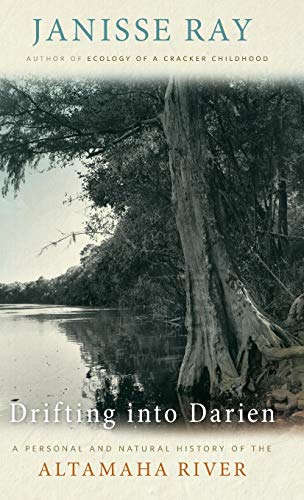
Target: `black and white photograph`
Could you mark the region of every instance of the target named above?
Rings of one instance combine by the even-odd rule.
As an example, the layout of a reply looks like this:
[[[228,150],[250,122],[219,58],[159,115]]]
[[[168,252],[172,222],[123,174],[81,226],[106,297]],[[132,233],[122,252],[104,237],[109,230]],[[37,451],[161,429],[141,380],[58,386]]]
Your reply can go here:
[[[137,79],[76,78],[2,78],[0,82],[0,142],[1,218],[0,319],[1,323],[0,406],[3,418],[18,425],[40,421],[88,422],[108,428],[128,425],[129,430],[150,425],[159,429],[212,426],[234,429],[237,422],[270,426],[299,426],[304,420],[304,81],[282,81],[234,79],[216,80],[199,78]]]

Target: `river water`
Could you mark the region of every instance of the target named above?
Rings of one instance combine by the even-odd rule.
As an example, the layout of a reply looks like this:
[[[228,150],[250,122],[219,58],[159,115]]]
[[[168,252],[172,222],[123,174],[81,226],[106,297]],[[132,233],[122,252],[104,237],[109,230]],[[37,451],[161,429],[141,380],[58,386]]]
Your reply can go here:
[[[158,405],[163,408],[174,408],[178,411],[178,401],[175,389],[178,373],[184,351],[185,339],[179,328],[169,328],[167,324],[153,322],[138,314],[125,310],[106,310],[78,307],[32,305],[0,305],[0,413],[3,417],[9,410],[9,403],[14,400],[25,402],[29,408],[39,408],[45,403],[53,404],[60,400],[74,407],[79,403],[85,408],[115,408],[123,413],[129,401],[140,407],[152,408]]]

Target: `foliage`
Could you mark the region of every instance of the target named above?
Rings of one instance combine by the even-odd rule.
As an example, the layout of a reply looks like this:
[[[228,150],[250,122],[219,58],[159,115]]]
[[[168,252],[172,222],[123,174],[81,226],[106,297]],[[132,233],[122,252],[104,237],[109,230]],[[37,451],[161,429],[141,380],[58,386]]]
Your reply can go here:
[[[222,221],[221,231],[226,237],[227,243],[233,256],[241,270],[241,274],[255,293],[257,300],[270,312],[282,317],[286,315],[291,298],[302,292],[302,285],[291,272],[294,261],[294,251],[296,247],[303,247],[302,241],[304,234],[299,215],[303,212],[303,175],[304,159],[303,150],[304,128],[303,84],[283,85],[265,83],[249,84],[245,82],[234,82],[228,85],[216,85],[205,90],[207,111],[205,118],[208,127],[209,145],[212,155],[212,165],[210,171],[210,188],[218,213],[218,220]]]
[[[115,222],[111,230],[112,237],[98,246],[90,245],[83,250],[80,266],[53,280],[40,279],[34,283],[2,285],[0,296],[1,301],[44,301],[74,304],[113,306],[144,306],[154,304],[154,308],[184,312],[183,261],[171,206],[171,184],[166,145],[162,130],[160,116],[163,109],[165,82],[126,82],[26,80],[17,82],[2,80],[0,87],[0,169],[7,173],[4,194],[11,185],[17,191],[27,168],[37,168],[42,157],[48,155],[51,167],[64,166],[79,158],[87,168],[82,173],[82,195],[93,205],[86,229],[90,235],[107,232],[103,209],[111,206]],[[241,275],[257,299],[268,312],[284,318],[292,295],[301,294],[304,272],[303,188],[303,122],[304,114],[303,85],[299,83],[288,84],[252,83],[240,81],[202,84],[204,103],[202,118],[206,125],[209,144],[209,194],[217,213],[217,218],[233,259],[238,265]]]

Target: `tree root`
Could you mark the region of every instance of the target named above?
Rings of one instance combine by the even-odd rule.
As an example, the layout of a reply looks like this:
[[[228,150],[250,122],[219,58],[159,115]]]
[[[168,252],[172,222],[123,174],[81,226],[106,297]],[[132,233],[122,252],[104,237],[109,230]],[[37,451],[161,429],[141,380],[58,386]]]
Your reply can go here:
[[[276,348],[269,348],[267,347],[263,348],[259,347],[261,354],[270,360],[284,360],[304,357],[304,347],[300,346],[293,346],[291,347],[278,349]]]

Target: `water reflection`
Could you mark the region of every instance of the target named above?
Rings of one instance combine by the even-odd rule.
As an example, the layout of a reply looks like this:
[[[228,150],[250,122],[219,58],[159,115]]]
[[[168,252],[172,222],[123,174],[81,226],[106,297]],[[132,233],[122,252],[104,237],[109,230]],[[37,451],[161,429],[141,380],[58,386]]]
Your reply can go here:
[[[134,408],[154,408],[157,404],[162,408],[175,408],[179,413],[179,405],[175,389],[179,367],[183,356],[185,339],[180,330],[175,328],[168,329],[164,324],[157,325],[139,316],[135,316],[126,311],[104,311],[82,321],[66,320],[60,326],[70,340],[80,345],[82,359],[89,369],[86,375],[82,390],[82,397],[96,400],[96,406],[101,412],[106,408],[116,408],[117,418],[125,416],[128,403],[132,402]]]
[[[161,323],[156,323],[141,315],[137,315],[127,310],[100,310],[92,308],[73,308],[57,306],[0,305],[0,348],[2,353],[2,362],[0,368],[0,410],[9,407],[9,401],[16,399],[23,401],[31,408],[40,407],[44,402],[53,403],[60,400],[72,406],[80,402],[83,408],[97,407],[101,412],[106,408],[116,408],[117,420],[125,418],[128,403],[132,402],[134,407],[153,409],[158,404],[162,409],[173,408],[179,413],[179,403],[175,389],[178,373],[184,350],[185,338],[180,329]]]

